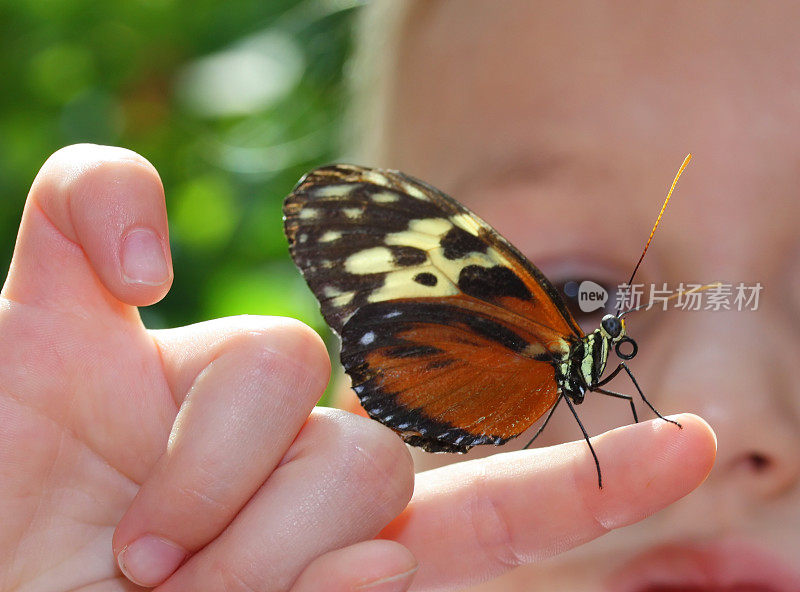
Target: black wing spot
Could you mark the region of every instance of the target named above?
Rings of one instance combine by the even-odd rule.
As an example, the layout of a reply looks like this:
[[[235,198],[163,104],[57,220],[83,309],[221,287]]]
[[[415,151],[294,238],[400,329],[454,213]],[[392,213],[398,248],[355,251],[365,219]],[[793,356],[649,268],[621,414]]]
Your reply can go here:
[[[484,267],[476,265],[470,265],[463,268],[459,274],[458,287],[466,294],[484,300],[491,300],[504,297],[513,297],[525,300],[532,300],[531,292],[519,277],[510,269],[504,266]]]
[[[486,242],[457,226],[453,226],[445,235],[441,240],[441,244],[444,255],[447,259],[453,260],[463,258],[473,253],[486,253],[488,246]]]
[[[433,274],[428,272],[424,272],[418,274],[413,277],[414,281],[422,285],[432,287],[437,285],[438,281],[437,277]]]
[[[392,252],[394,261],[397,265],[405,267],[420,265],[426,262],[428,257],[426,251],[410,246],[394,246],[390,248]]]

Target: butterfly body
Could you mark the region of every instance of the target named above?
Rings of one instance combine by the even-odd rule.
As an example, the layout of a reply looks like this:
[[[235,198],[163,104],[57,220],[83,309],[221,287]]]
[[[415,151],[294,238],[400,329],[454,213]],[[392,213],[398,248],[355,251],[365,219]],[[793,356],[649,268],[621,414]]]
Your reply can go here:
[[[490,226],[458,202],[428,184],[397,171],[338,164],[315,169],[302,178],[284,202],[284,224],[292,258],[319,301],[323,317],[342,340],[341,361],[366,412],[395,431],[408,443],[432,452],[465,452],[475,445],[501,445],[524,432],[549,411],[537,437],[562,399],[566,402],[578,422],[595,459],[600,484],[600,465],[574,408],[591,391],[627,400],[638,422],[632,397],[602,388],[622,370],[629,375],[642,399],[660,417],[642,392],[624,361],[603,379],[612,346],[623,361],[633,358],[638,347],[626,334],[622,315],[606,315],[597,330],[585,335],[552,284],[531,262]],[[626,355],[619,350],[624,342],[634,348]]]
[[[575,347],[568,358],[564,359],[557,371],[557,380],[561,384],[564,394],[570,397],[575,404],[582,403],[586,391],[591,390],[600,383],[606,367],[611,348],[626,338],[623,321],[619,319],[619,332],[609,333],[603,325],[615,324],[615,315],[607,315],[601,327],[585,336]]]

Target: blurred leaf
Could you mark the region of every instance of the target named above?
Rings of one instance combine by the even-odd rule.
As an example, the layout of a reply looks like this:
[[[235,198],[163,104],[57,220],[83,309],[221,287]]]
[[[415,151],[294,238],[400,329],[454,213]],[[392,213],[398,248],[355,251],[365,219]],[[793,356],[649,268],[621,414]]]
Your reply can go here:
[[[224,244],[230,237],[235,226],[238,215],[233,192],[228,180],[220,174],[209,174],[189,181],[177,189],[170,212],[170,221],[177,238],[191,248],[210,250]]]
[[[94,64],[92,55],[84,48],[77,45],[64,43],[43,49],[34,56],[30,64],[30,78],[33,87],[40,97],[57,104],[64,104],[91,86],[94,78]]]
[[[68,143],[89,142],[105,144],[114,144],[118,139],[124,124],[123,112],[120,106],[114,98],[106,93],[97,91],[90,91],[75,98],[64,107],[61,114],[61,128]]]

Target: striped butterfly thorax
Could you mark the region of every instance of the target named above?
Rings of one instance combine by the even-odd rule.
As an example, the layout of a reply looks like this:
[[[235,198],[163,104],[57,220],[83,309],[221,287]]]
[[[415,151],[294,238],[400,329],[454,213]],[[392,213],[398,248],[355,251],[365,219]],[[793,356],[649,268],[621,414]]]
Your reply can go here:
[[[428,184],[397,171],[338,164],[315,169],[303,177],[284,202],[284,220],[291,256],[319,301],[324,319],[341,338],[341,361],[367,414],[398,432],[406,442],[432,452],[462,452],[481,444],[501,445],[525,431],[564,397],[569,405],[582,402],[587,389],[632,399],[600,388],[610,349],[627,339],[622,317],[608,314],[598,329],[586,336],[549,280],[501,235],[464,206]]]

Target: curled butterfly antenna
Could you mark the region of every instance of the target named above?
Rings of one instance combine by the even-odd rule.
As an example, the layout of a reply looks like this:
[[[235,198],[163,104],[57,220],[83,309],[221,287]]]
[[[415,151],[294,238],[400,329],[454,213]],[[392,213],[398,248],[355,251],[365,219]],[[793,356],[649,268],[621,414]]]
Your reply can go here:
[[[666,208],[670,200],[672,194],[682,173],[692,158],[691,152],[685,158],[683,162],[675,176],[668,193],[664,201],[647,241],[643,251],[626,285],[631,285],[634,278],[643,260]],[[618,309],[616,316],[621,316]]]
[[[682,290],[670,296],[661,302],[665,302],[664,303],[682,296],[722,286],[722,282],[717,281],[712,283],[706,284],[701,286],[697,286],[689,290]],[[620,318],[627,314],[644,308],[648,304],[643,304],[627,310],[616,315]]]

